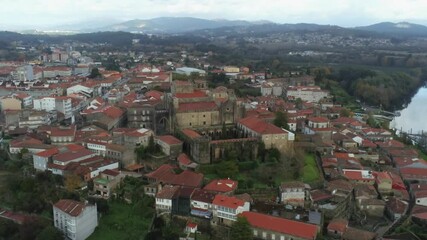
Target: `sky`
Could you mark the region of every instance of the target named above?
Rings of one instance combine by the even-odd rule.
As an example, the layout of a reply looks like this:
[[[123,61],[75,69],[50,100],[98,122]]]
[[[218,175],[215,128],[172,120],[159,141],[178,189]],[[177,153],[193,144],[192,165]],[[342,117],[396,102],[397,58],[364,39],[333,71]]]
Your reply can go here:
[[[279,23],[306,23],[329,24],[347,27],[360,26],[386,21],[396,22],[405,21],[422,24],[427,24],[427,0],[421,0],[29,0],[0,0],[0,28],[9,30],[21,28],[38,29],[67,25],[86,23],[93,25],[103,26],[123,21],[135,19],[147,19],[157,17],[196,17],[208,19],[254,20],[267,20]]]

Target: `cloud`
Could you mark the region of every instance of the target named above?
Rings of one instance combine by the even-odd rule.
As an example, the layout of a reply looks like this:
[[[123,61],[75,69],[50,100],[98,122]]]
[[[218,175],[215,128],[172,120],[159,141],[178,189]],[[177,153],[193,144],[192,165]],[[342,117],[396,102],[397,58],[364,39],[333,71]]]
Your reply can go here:
[[[342,25],[347,26],[368,24],[383,21],[397,21],[410,20],[422,22],[427,20],[424,12],[427,8],[427,0],[373,0],[369,1],[351,0],[270,0],[266,1],[256,0],[145,0],[36,0],[29,1],[25,0],[15,0],[2,4],[0,11],[0,23],[4,26],[57,26],[63,24],[75,23],[83,20],[108,19],[128,20],[137,18],[142,19],[164,16],[188,16],[215,19],[219,18],[253,20],[270,20],[281,23],[310,22],[314,23]]]

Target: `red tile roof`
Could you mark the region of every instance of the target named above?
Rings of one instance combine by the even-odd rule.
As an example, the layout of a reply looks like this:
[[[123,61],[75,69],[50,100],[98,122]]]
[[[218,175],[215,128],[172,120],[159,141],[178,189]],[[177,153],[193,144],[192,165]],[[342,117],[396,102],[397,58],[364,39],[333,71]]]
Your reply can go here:
[[[219,194],[217,195],[216,195],[213,201],[213,204],[219,206],[228,207],[226,208],[236,209],[239,207],[243,207],[245,203],[244,201],[234,197],[227,196]]]
[[[45,158],[48,158],[59,153],[59,149],[55,147],[55,148],[50,149],[34,154],[37,156]]]
[[[201,137],[201,135],[195,131],[191,129],[183,129],[181,130],[183,134],[192,139]]]
[[[57,137],[58,136],[75,136],[76,130],[76,126],[74,125],[69,126],[71,127],[52,127],[51,130],[51,136]]]
[[[265,134],[283,134],[287,132],[278,127],[270,123],[268,123],[263,120],[256,117],[245,117],[247,118],[240,119],[239,122],[242,125],[262,135]]]
[[[64,162],[68,162],[79,158],[86,157],[90,158],[89,157],[94,154],[93,152],[87,149],[79,149],[81,150],[74,151],[70,151],[58,154],[53,157],[54,160],[57,161]]]
[[[191,159],[189,158],[187,154],[183,153],[181,153],[178,157],[177,159],[180,164],[186,166],[192,163]]]
[[[201,185],[203,180],[203,174],[185,170],[177,174],[174,170],[178,169],[177,168],[168,164],[164,164],[154,171],[145,175],[147,178],[155,180],[157,182],[161,182],[165,184],[177,185],[193,187],[197,187]]]
[[[120,171],[108,169],[105,170],[101,173],[103,174],[115,177],[119,175],[120,173]]]
[[[213,180],[209,183],[203,188],[204,190],[213,191],[221,193],[226,193],[234,191],[237,188],[238,182],[230,179],[217,179]]]
[[[312,117],[308,119],[309,121],[319,123],[325,123],[329,122],[329,119],[328,119],[324,117]]]
[[[310,224],[296,221],[267,215],[255,212],[243,212],[241,215],[246,218],[251,225],[256,228],[264,229],[275,232],[293,236],[304,239],[315,239],[317,235],[318,231],[318,226]]]
[[[182,144],[183,142],[175,137],[171,135],[165,135],[161,136],[157,136],[156,138],[161,141],[169,145],[173,145]]]
[[[113,106],[109,106],[104,109],[103,113],[107,116],[114,119],[117,118],[121,117],[124,113],[125,112],[121,109]]]
[[[173,197],[180,187],[178,186],[166,185],[156,194],[156,198],[167,199],[172,199]]]
[[[85,207],[85,206],[83,203],[72,200],[66,199],[62,199],[53,205],[55,206],[55,207],[68,214],[74,217],[79,216],[83,211]]]
[[[215,102],[211,101],[209,102],[193,102],[183,103],[179,103],[178,110],[178,112],[191,112],[210,111],[214,111],[218,109],[218,107]]]
[[[336,231],[340,233],[344,233],[346,230],[348,226],[348,220],[344,219],[332,219],[330,223],[329,223],[327,227],[328,231]]]
[[[178,98],[202,98],[207,97],[206,93],[202,91],[198,90],[193,91],[195,92],[189,93],[175,93],[175,97]]]
[[[375,180],[371,172],[367,170],[359,170],[347,169],[343,169],[343,175],[350,180],[364,180],[373,181]]]

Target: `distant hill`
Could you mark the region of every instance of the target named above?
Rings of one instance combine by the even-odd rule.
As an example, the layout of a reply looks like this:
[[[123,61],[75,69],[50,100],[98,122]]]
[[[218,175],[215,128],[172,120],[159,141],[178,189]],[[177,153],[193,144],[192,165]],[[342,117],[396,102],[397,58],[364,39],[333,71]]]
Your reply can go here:
[[[356,29],[375,32],[380,33],[385,33],[394,35],[399,36],[405,35],[406,36],[427,36],[427,26],[405,22],[394,23],[390,22],[381,22],[383,23],[379,23],[367,26],[358,27],[354,28]]]
[[[252,22],[240,20],[210,20],[197,18],[187,17],[159,17],[161,18],[156,18],[144,20],[137,19],[128,21],[121,23],[106,26],[101,28],[95,29],[88,29],[84,30],[85,32],[108,31],[122,31],[127,32],[167,34],[181,33],[204,29],[211,29],[232,26],[248,26],[267,23],[267,21]]]

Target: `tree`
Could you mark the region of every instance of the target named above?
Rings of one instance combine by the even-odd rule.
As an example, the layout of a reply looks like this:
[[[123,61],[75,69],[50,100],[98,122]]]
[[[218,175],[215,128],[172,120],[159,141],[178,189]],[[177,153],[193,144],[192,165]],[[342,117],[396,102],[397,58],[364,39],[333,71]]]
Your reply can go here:
[[[65,177],[65,181],[64,184],[67,191],[71,192],[80,187],[81,182],[81,178],[77,175],[73,174],[70,174]]]
[[[340,111],[340,116],[343,117],[350,117],[352,114],[350,110],[346,108],[342,108]]]
[[[89,74],[89,78],[93,79],[101,76],[101,73],[100,73],[98,68],[93,68],[91,71],[90,76]]]
[[[296,108],[301,110],[303,107],[303,102],[301,98],[297,98],[295,101],[295,104]]]
[[[134,152],[135,152],[137,157],[137,161],[140,161],[146,157],[147,153],[147,149],[142,145],[140,146],[135,148]]]
[[[56,228],[52,226],[47,226],[38,234],[36,240],[60,240],[64,239],[63,233]]]
[[[277,126],[278,127],[283,128],[288,130],[289,129],[288,122],[288,118],[286,113],[279,111],[277,113],[276,111],[274,122],[273,120],[273,124]]]
[[[216,170],[216,172],[220,178],[228,178],[235,177],[239,172],[239,170],[238,165],[236,161],[231,160],[229,161],[223,161],[217,165]]]
[[[233,224],[231,227],[230,234],[231,238],[229,239],[238,240],[249,240],[253,239],[252,231],[251,228],[250,224],[246,218],[241,216],[240,215],[237,219],[237,221],[233,223]]]

